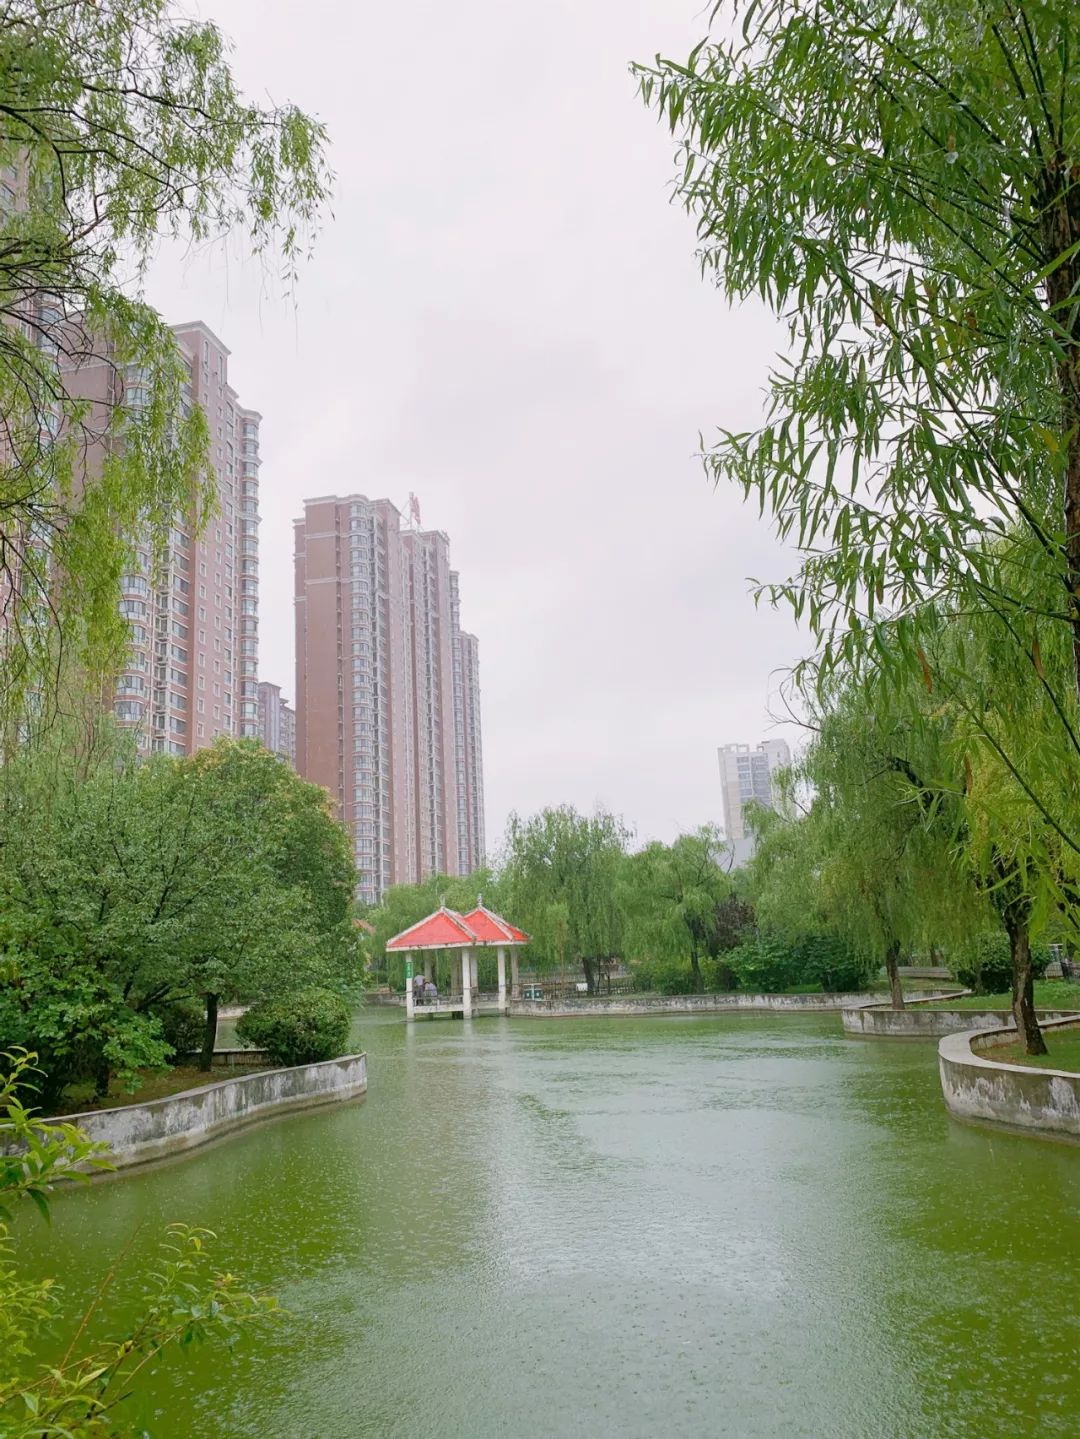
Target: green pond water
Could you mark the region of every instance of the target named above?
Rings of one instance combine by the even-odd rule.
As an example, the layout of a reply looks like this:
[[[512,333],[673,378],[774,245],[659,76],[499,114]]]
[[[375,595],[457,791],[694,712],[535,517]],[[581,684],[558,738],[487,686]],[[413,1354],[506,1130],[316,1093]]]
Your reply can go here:
[[[73,1302],[86,1298],[124,1245],[146,1255],[170,1219],[213,1228],[222,1264],[277,1292],[289,1314],[231,1351],[215,1347],[173,1357],[137,1395],[134,1413],[156,1438],[481,1439],[574,1435],[693,1439],[913,1439],[917,1436],[1080,1436],[1080,1150],[956,1126],[940,1105],[934,1044],[845,1041],[837,1016],[748,1016],[402,1023],[397,1013],[362,1018],[356,1036],[370,1056],[370,1094],[363,1102],[268,1123],[179,1161],[58,1197],[51,1230],[20,1214],[16,1241],[30,1270],[60,1275]]]

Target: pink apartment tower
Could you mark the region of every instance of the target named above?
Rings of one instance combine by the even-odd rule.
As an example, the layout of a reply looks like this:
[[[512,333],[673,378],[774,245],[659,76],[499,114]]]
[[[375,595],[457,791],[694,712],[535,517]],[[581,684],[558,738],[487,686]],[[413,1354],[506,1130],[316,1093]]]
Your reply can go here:
[[[217,492],[217,507],[199,536],[178,523],[172,530],[163,565],[153,566],[148,546],[138,546],[129,572],[122,576],[120,608],[132,631],[125,666],[117,677],[113,708],[120,722],[134,731],[140,750],[185,755],[211,744],[217,736],[254,737],[258,736],[259,448],[260,414],[242,406],[228,379],[228,349],[207,325],[199,321],[172,327],[188,372],[183,395],[183,406],[201,405],[210,429],[210,456]],[[70,391],[101,407],[140,403],[140,377],[136,369],[117,366],[103,344],[100,354],[88,356],[65,376]]]
[[[304,518],[295,522],[296,697],[296,767],[304,777],[329,789],[353,838],[362,901],[374,902],[393,884],[418,882],[431,873],[467,874],[484,861],[482,759],[477,640],[459,629],[458,575],[450,570],[448,537],[442,532],[403,528],[399,511],[389,500],[353,495],[306,500]]]

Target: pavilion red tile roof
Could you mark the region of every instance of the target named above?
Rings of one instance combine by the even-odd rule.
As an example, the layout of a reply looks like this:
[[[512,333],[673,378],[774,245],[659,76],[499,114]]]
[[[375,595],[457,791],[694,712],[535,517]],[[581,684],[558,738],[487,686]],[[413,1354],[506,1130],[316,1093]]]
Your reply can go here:
[[[523,945],[529,943],[529,937],[522,931],[481,905],[465,916],[443,906],[435,912],[389,940],[386,945],[386,950],[401,951],[453,948]]]
[[[389,940],[386,945],[386,950],[410,950],[430,948],[468,947],[478,944],[479,939],[460,914],[443,907]]]
[[[529,938],[525,933],[508,922],[498,915],[481,905],[463,917],[466,924],[478,934],[484,943],[497,945],[502,944],[525,944],[529,942]]]

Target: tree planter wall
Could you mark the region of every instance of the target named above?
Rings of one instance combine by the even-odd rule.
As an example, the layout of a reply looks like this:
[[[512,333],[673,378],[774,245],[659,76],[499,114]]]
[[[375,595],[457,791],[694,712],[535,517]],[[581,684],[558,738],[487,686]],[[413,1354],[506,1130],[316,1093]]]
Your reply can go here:
[[[1080,1140],[1080,1074],[994,1061],[993,1048],[1016,1041],[1016,1031],[1008,1026],[988,1031],[971,1030],[941,1038],[938,1048],[940,1078],[946,1107],[955,1118],[979,1122],[1014,1131]],[[1080,1028],[1080,1016],[1045,1023],[1047,1031],[1063,1028]]]
[[[266,1118],[293,1111],[353,1099],[367,1092],[366,1055],[358,1054],[316,1064],[269,1070],[238,1076],[144,1104],[60,1117],[75,1124],[92,1139],[110,1145],[110,1161],[120,1169],[190,1150],[220,1136]]]
[[[938,1038],[948,1034],[967,1031],[1000,1029],[1013,1024],[1009,1010],[975,1010],[971,1009],[939,1010],[920,1007],[936,1001],[934,995],[923,1000],[908,1000],[904,1011],[878,1005],[856,1007],[843,1010],[841,1016],[844,1032],[854,1037],[873,1038]],[[1080,1017],[1080,1012],[1039,1010],[1040,1023]],[[956,997],[951,995],[941,995],[937,999]]]

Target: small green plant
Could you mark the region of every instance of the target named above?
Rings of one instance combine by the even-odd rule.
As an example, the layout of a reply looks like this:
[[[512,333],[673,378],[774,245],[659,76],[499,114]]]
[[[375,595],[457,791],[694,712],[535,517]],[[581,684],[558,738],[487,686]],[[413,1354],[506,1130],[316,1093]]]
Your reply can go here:
[[[271,1059],[277,1064],[292,1065],[316,1063],[338,1056],[345,1051],[351,1025],[350,1010],[344,999],[332,991],[320,988],[309,988],[288,996],[253,1006],[237,1023],[237,1035],[244,1043],[267,1050]]]
[[[7,1073],[0,1074],[0,1434],[5,1439],[73,1439],[110,1436],[117,1439],[132,1433],[118,1410],[138,1376],[163,1350],[237,1332],[240,1327],[276,1309],[272,1296],[243,1293],[235,1276],[214,1271],[206,1243],[215,1237],[208,1231],[183,1225],[169,1225],[149,1277],[149,1292],[141,1315],[124,1333],[104,1345],[87,1342],[87,1320],[104,1300],[111,1273],[76,1324],[63,1357],[51,1365],[35,1365],[31,1355],[46,1326],[54,1334],[62,1314],[59,1291],[51,1280],[28,1281],[18,1276],[9,1228],[24,1200],[30,1200],[45,1220],[49,1220],[48,1196],[59,1181],[87,1182],[94,1170],[111,1169],[104,1146],[93,1142],[73,1125],[38,1120],[20,1098],[20,1091],[34,1090],[35,1055],[22,1049],[1,1055]]]

